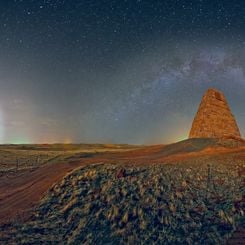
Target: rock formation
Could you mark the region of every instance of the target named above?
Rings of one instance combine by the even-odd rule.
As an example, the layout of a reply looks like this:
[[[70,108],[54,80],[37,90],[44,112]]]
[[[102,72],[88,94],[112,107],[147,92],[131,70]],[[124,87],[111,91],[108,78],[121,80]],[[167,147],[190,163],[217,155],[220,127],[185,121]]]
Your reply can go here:
[[[188,138],[231,138],[240,139],[241,137],[236,121],[230,110],[229,106],[223,93],[215,89],[208,89],[206,93],[205,93],[203,97],[196,115],[192,124],[192,127]]]

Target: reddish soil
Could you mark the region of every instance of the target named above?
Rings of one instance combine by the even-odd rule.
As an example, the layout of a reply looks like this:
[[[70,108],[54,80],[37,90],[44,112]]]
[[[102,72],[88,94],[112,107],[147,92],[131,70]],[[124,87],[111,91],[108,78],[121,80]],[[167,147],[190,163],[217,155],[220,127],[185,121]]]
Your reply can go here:
[[[84,166],[91,163],[100,163],[133,164],[165,163],[168,163],[203,157],[215,156],[223,158],[231,156],[236,157],[240,160],[245,160],[245,149],[244,147],[232,149],[216,148],[209,148],[194,152],[184,152],[178,153],[174,152],[166,153],[165,146],[157,145],[127,152],[109,153],[99,153],[93,156],[86,158],[75,156],[66,162],[51,164],[53,163],[47,164],[32,171],[18,172],[11,177],[4,176],[0,177],[0,224],[7,223],[13,220],[18,219],[23,220],[27,219],[31,212],[35,207],[48,189],[55,183],[62,179],[64,176],[77,167]]]
[[[77,163],[68,163],[62,163],[55,166],[51,164],[46,165],[30,172],[31,171],[22,172],[15,176],[9,177],[4,176],[0,178],[0,223],[7,222],[19,217],[24,218],[23,215],[28,216],[29,211],[33,209],[38,203],[40,199],[44,194],[53,184],[62,179],[62,177],[70,171],[79,166],[83,166],[83,162]]]

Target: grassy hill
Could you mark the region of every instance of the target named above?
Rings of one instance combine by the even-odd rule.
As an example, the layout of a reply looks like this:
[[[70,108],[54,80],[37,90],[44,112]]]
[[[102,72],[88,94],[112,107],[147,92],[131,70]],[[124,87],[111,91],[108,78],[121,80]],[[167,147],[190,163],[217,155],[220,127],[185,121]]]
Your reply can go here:
[[[24,223],[15,222],[0,228],[3,232],[0,237],[1,243],[34,244],[38,243],[51,244],[120,244],[124,243],[133,244],[145,243],[150,244],[224,244],[238,225],[244,225],[244,199],[245,195],[244,184],[244,160],[228,158],[220,162],[211,157],[204,160],[190,160],[184,163],[143,166],[122,166],[106,164],[92,165],[77,169],[65,177],[48,191],[30,220]]]

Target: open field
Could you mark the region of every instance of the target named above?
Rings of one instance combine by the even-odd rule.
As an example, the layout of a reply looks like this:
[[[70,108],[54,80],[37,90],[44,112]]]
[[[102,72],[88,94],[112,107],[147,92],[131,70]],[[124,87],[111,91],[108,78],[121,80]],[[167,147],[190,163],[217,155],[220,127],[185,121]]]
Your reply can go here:
[[[77,167],[86,165],[88,160],[92,162],[94,158],[98,161],[100,154],[111,154],[114,152],[122,152],[140,148],[138,146],[120,145],[88,145],[84,144],[76,145],[66,145],[58,144],[56,145],[16,145],[0,146],[0,159],[2,163],[0,171],[0,223],[2,223],[18,216],[22,216],[23,211],[29,213],[29,209],[38,204],[39,200],[52,184],[62,179],[63,176]],[[15,165],[18,160],[18,166]]]
[[[245,171],[245,150],[243,142],[200,139],[186,141],[164,146],[160,145],[134,148],[126,147],[121,147],[113,152],[104,149],[79,152],[79,149],[55,151],[48,152],[60,152],[62,156],[31,170],[18,171],[10,176],[3,174],[0,178],[0,240],[3,244],[16,243],[21,244],[43,242],[64,243],[77,244],[79,240],[84,244],[113,244],[122,242],[128,243],[144,241],[149,243],[153,243],[160,240],[168,244],[199,244],[200,239],[205,244],[224,244],[230,237],[229,244],[237,244],[234,237],[236,230],[243,230],[244,223],[245,183],[244,177]],[[240,234],[236,241],[244,241]],[[43,151],[47,154],[48,149],[39,151]]]
[[[84,154],[83,157],[88,157],[100,152],[108,152],[130,150],[137,148],[137,146],[123,145],[107,145],[99,144],[95,145],[89,144],[52,144],[50,145],[44,144],[40,145],[0,145],[0,175],[6,173],[6,172],[10,173],[14,171],[24,170],[36,168],[45,164],[51,162],[55,163],[66,159],[72,156],[73,157]]]

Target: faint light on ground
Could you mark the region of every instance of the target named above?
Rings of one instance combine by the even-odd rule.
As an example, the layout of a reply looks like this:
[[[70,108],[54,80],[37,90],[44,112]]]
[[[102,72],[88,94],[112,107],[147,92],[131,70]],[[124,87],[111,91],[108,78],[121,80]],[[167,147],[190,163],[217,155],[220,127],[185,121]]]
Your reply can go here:
[[[188,139],[188,135],[186,134],[184,135],[180,135],[182,136],[177,137],[177,141],[182,141]]]

